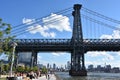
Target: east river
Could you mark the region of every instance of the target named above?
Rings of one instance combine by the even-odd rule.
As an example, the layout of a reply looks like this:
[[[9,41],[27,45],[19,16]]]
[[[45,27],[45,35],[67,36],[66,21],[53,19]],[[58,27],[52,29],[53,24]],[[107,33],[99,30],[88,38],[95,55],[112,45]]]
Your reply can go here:
[[[120,80],[120,73],[96,73],[90,72],[89,71],[88,76],[84,77],[75,77],[69,76],[69,73],[67,72],[57,72],[56,74],[60,79],[61,80]]]

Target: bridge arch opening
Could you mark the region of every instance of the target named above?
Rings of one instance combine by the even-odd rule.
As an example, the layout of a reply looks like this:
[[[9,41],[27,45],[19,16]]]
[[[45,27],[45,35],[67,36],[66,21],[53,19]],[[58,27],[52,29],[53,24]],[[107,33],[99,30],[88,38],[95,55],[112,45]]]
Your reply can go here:
[[[37,59],[38,57],[37,61],[38,65],[40,68],[44,66],[47,68],[49,68],[57,70],[70,70],[70,61],[71,53],[67,52],[38,52],[38,54]]]

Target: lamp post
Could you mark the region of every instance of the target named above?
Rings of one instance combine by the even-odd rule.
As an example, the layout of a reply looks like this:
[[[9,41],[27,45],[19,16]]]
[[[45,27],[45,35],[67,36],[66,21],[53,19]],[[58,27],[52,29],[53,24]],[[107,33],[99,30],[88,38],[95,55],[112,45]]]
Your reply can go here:
[[[33,68],[33,67],[34,63],[33,65],[34,61],[34,56],[32,56],[32,63],[31,67]]]
[[[12,59],[10,69],[10,77],[12,77],[12,71],[14,60],[15,49],[17,45],[17,43],[13,42],[12,42],[10,44],[13,48],[12,55]]]

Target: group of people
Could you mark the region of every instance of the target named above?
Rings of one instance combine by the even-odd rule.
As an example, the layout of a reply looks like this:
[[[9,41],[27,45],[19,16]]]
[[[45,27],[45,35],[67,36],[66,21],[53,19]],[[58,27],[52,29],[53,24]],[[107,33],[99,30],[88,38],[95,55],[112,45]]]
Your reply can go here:
[[[26,80],[39,79],[37,78],[41,77],[41,72],[39,71],[35,72],[31,71],[29,72],[25,73],[27,72],[22,73],[18,72],[14,73],[14,80]],[[11,79],[6,79],[9,80]]]
[[[54,72],[50,70],[51,71],[48,71],[45,75],[47,80],[50,80],[50,77],[53,73],[54,75]]]
[[[51,71],[49,71],[43,74],[41,74],[41,71],[35,71],[37,72],[31,71],[29,72],[15,72],[13,78],[11,78],[7,77],[7,80],[40,80],[38,79],[42,76],[46,76],[46,79],[49,80],[50,80],[50,76],[54,73]]]

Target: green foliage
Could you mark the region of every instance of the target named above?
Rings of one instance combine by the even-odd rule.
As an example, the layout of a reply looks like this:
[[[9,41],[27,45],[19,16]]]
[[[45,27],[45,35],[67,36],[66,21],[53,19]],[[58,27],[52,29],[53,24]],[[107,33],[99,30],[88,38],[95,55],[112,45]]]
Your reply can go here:
[[[8,72],[9,70],[10,65],[9,64],[5,64],[7,65],[4,65],[4,71]]]
[[[25,71],[25,67],[21,66],[18,66],[16,69],[17,72],[24,72]]]
[[[17,72],[27,72],[34,71],[38,71],[38,67],[36,66],[35,66],[31,68],[28,66],[18,66],[16,69]]]
[[[4,66],[2,65],[4,65],[2,61],[0,61],[0,70],[4,71],[2,70],[4,70]]]
[[[45,67],[42,68],[42,73],[47,73],[47,68]]]
[[[10,24],[9,24],[2,22],[2,19],[0,19],[0,53],[4,53],[2,52],[7,53],[12,51],[12,50],[9,46],[9,44],[8,44],[11,40],[12,38],[13,40],[13,36],[10,36],[11,28]]]
[[[30,72],[30,70],[31,70],[29,66],[25,66],[25,72]]]
[[[38,71],[39,68],[36,66],[35,66],[30,70],[34,71]]]
[[[2,69],[2,71],[7,72],[9,71],[10,65],[8,64],[4,64],[1,60],[0,62],[0,69]]]

